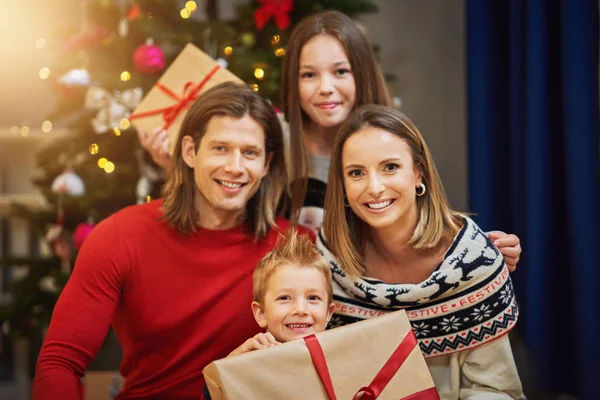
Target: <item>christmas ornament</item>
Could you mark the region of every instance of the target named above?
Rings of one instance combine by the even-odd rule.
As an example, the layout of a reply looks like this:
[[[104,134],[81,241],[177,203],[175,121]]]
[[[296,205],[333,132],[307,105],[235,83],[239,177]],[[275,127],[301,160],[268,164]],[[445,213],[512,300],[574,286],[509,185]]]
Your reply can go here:
[[[219,58],[215,60],[216,62],[221,68],[226,69],[227,69],[228,63],[225,59],[221,58]]]
[[[127,17],[129,20],[133,20],[139,17],[140,17],[141,13],[140,5],[136,3],[132,6],[129,9],[127,13]]]
[[[118,33],[121,38],[127,37],[129,28],[128,25],[128,19],[126,18],[121,18],[118,25]]]
[[[46,240],[49,244],[53,254],[61,260],[61,271],[66,274],[70,274],[71,268],[70,262],[72,251],[68,241],[67,241],[62,222],[64,215],[63,211],[59,211],[59,215],[57,223],[50,226],[46,234]]]
[[[90,87],[87,92],[84,103],[85,108],[92,110],[98,110],[97,115],[92,119],[91,123],[93,128],[96,133],[101,134],[120,126],[121,121],[129,116],[132,110],[139,105],[143,95],[143,92],[141,88],[128,89],[122,92],[117,91],[113,94],[103,88],[97,87]]]
[[[84,69],[74,69],[65,74],[56,80],[56,84],[55,86],[58,92],[60,92],[63,96],[68,97],[77,97],[82,96],[84,92],[86,87],[90,84],[90,77],[88,72]]]
[[[100,26],[89,27],[85,23],[79,34],[69,39],[62,44],[61,47],[63,51],[70,51],[83,50],[100,43],[110,35],[110,30]]]
[[[145,44],[140,46],[134,51],[133,60],[135,70],[140,73],[146,75],[154,75],[160,73],[165,67],[166,63],[164,53],[158,46],[154,45],[152,39],[148,39]]]
[[[52,191],[58,194],[64,195],[65,194],[72,196],[82,196],[85,192],[85,187],[83,182],[81,178],[70,169],[66,169],[63,173],[57,176],[54,180],[51,187]]]
[[[289,28],[290,24],[290,15],[289,15],[293,8],[293,0],[257,0],[262,4],[254,13],[254,17],[256,28],[261,31],[271,18],[273,18],[277,27],[281,30],[285,30]]]
[[[76,250],[79,251],[82,245],[85,240],[89,235],[93,229],[95,225],[90,221],[79,224],[76,228],[73,233],[73,239],[74,245]]]
[[[248,48],[249,48],[253,47],[256,42],[254,33],[250,32],[244,32],[241,36],[240,40],[241,40],[242,45]]]
[[[59,78],[58,81],[61,84],[67,86],[88,86],[90,83],[90,76],[87,70],[83,69],[73,69]]]
[[[60,289],[56,281],[56,278],[52,276],[46,276],[41,279],[39,283],[41,290],[47,293],[54,294],[58,293]]]
[[[162,179],[162,170],[158,171],[151,165],[144,161],[144,151],[138,148],[135,152],[135,155],[138,165],[140,176],[136,186],[137,203],[139,204],[145,202],[146,197],[149,196],[155,183]],[[164,142],[165,148],[163,149],[166,153],[168,146],[168,142]]]

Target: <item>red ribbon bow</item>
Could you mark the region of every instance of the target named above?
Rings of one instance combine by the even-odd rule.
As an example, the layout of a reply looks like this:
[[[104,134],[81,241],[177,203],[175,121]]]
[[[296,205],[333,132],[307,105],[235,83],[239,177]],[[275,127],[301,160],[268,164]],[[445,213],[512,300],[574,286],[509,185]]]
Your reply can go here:
[[[198,93],[217,71],[220,67],[219,65],[215,65],[211,70],[195,87],[193,82],[187,82],[184,86],[181,97],[179,96],[163,85],[159,82],[155,86],[169,96],[178,101],[173,105],[158,109],[130,115],[129,120],[160,114],[163,115],[164,124],[163,129],[168,129],[183,109],[189,108],[192,102],[199,98]]]
[[[269,20],[273,17],[276,25],[280,30],[285,30],[289,28],[291,22],[289,14],[293,8],[293,0],[259,0],[263,5],[254,12],[254,16],[255,24],[258,30],[262,30]]]
[[[353,400],[374,400],[378,397],[400,368],[417,344],[416,338],[412,330],[407,333],[403,340],[369,385],[358,390],[358,392],[354,395]],[[304,337],[305,342],[316,370],[325,388],[330,400],[337,400],[329,373],[323,351],[316,336],[314,334]],[[400,400],[439,400],[439,396],[435,387],[432,387],[405,397]]]

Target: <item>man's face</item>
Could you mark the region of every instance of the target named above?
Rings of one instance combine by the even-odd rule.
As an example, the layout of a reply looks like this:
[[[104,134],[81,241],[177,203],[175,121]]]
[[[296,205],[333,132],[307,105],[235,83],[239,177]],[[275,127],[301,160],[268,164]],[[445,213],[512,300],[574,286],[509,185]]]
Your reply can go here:
[[[207,126],[205,134],[202,138],[197,152],[195,152],[192,137],[186,136],[183,140],[183,157],[186,164],[194,170],[194,177],[196,188],[194,201],[196,208],[202,216],[213,215],[222,220],[237,219],[245,209],[247,202],[257,191],[263,178],[268,174],[270,158],[266,153],[264,132],[261,126],[247,115],[239,119],[227,116],[213,116]]]

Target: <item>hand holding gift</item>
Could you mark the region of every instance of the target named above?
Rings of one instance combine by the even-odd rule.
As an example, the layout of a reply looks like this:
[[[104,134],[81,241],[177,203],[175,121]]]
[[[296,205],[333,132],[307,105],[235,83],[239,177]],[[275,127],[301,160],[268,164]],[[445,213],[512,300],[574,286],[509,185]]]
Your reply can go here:
[[[401,310],[368,320],[311,335],[302,340],[295,340],[256,352],[250,352],[216,361],[207,366],[203,372],[213,400],[228,399],[259,399],[272,398],[324,400],[345,399],[368,399],[395,400],[407,398],[414,400],[427,400],[440,399],[405,312]]]

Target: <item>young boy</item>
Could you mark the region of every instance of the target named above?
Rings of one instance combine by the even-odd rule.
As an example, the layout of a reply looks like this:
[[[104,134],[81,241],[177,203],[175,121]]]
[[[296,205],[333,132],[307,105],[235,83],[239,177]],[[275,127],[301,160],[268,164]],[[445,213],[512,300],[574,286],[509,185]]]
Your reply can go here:
[[[318,251],[308,236],[298,233],[296,229],[288,229],[282,239],[280,244],[260,260],[253,274],[254,300],[251,305],[254,316],[259,326],[266,329],[266,333],[260,333],[249,339],[231,353],[228,357],[298,339],[325,330],[335,308],[332,296],[332,278],[330,269],[328,264]],[[211,399],[206,386],[203,391],[204,400]]]

